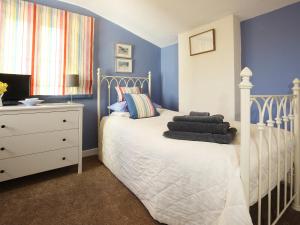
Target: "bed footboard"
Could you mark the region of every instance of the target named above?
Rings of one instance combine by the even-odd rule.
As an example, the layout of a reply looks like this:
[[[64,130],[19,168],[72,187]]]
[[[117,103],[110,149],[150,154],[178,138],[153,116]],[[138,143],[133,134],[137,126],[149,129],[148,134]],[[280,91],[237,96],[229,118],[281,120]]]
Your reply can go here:
[[[293,82],[293,94],[289,95],[251,95],[251,90],[253,86],[250,80],[252,73],[250,69],[246,67],[242,70],[241,74],[242,80],[240,84],[241,104],[241,138],[240,161],[241,179],[243,183],[245,195],[248,206],[250,206],[250,147],[251,143],[250,132],[251,119],[255,113],[258,118],[257,128],[259,136],[258,145],[258,203],[258,219],[257,224],[261,225],[262,204],[261,200],[263,196],[262,189],[262,154],[265,150],[268,154],[268,173],[267,177],[268,181],[268,225],[275,224],[293,201],[293,208],[300,211],[300,198],[299,194],[300,189],[299,185],[300,179],[300,121],[299,117],[300,107],[300,82],[297,78]],[[272,175],[277,177],[276,219],[271,214],[272,199],[271,195],[272,187]],[[276,148],[277,154],[276,167],[272,168],[274,161],[271,156],[274,148]],[[267,137],[268,149],[263,149],[263,135]],[[284,181],[284,192],[283,196],[280,195],[281,181]],[[288,150],[289,142],[295,143],[291,150]],[[251,106],[258,110],[251,113]],[[276,129],[276,136],[272,135],[273,129]],[[280,135],[284,131],[284,136],[283,141]],[[276,138],[276,146],[272,145],[275,141],[271,139]],[[282,179],[281,175],[284,170],[284,178]],[[281,148],[285,148],[282,156]],[[283,161],[283,165],[279,165]],[[283,171],[280,170],[283,166]]]

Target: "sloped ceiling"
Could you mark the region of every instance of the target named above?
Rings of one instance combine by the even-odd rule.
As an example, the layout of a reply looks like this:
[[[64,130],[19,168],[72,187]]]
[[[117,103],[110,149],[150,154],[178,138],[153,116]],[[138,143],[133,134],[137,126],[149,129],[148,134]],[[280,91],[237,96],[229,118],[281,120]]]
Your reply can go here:
[[[235,14],[242,20],[248,19],[299,1],[300,0],[62,0],[65,2],[80,6],[89,10],[117,24],[160,47],[164,47],[177,42],[177,34],[182,32],[207,23],[231,14]]]

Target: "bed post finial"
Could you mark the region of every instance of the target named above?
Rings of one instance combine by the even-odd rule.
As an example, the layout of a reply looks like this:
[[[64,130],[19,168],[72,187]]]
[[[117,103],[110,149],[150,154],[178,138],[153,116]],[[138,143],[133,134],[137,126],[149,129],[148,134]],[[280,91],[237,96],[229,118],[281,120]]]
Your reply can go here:
[[[296,195],[294,202],[292,207],[297,211],[300,211],[300,80],[296,78],[293,82],[293,88],[292,88],[294,96],[295,96],[294,109],[295,118],[294,123],[295,146],[294,160],[295,172],[295,177],[294,188]]]
[[[296,90],[300,89],[300,80],[297,78],[296,77],[293,81],[293,86],[294,84],[293,89],[294,90],[295,90],[298,89]]]
[[[148,73],[148,93],[151,98],[151,84],[152,80],[151,82],[152,76],[152,74],[150,70]]]
[[[241,72],[242,82],[240,84],[240,89],[251,89],[253,86],[251,82],[250,83],[250,79],[252,76],[252,71],[247,67],[245,67]]]
[[[250,184],[250,113],[251,101],[250,96],[251,90],[253,86],[249,78],[252,76],[252,71],[246,66],[241,72],[241,76],[242,80],[240,84],[239,84],[241,100],[241,112],[240,110],[241,116],[241,131],[240,129],[241,136],[240,159],[240,164],[241,178],[243,183],[246,200],[246,204],[250,207],[250,198],[249,200],[250,190],[249,186]]]

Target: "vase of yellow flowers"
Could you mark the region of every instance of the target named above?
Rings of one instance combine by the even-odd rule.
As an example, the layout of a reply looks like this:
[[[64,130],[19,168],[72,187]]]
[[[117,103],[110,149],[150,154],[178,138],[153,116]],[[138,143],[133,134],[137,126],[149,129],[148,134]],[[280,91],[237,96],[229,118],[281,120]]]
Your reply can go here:
[[[0,107],[3,106],[2,99],[2,97],[7,90],[8,85],[6,84],[8,83],[4,83],[0,81]]]

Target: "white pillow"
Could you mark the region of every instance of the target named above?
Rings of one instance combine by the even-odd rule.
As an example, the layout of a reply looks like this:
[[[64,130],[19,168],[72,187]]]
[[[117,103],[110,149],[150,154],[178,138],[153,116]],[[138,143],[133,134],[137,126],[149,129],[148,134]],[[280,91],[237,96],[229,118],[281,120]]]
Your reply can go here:
[[[113,112],[109,115],[111,116],[124,117],[130,117],[130,116],[129,112]]]
[[[127,104],[126,101],[122,101],[124,102],[117,102],[107,107],[109,109],[113,111],[120,112],[128,112],[127,108]]]

